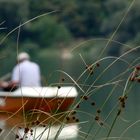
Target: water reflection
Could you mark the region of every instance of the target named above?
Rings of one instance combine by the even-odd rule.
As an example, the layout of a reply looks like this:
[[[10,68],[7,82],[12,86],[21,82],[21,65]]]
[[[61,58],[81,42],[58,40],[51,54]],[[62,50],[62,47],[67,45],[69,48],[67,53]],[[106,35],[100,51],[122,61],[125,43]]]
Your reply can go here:
[[[32,127],[30,132],[25,135],[24,129],[19,129],[18,133],[19,133],[20,136],[23,136],[29,139],[30,140],[36,139],[37,140],[46,140],[47,138],[51,140],[55,139],[56,136],[57,138],[57,133],[58,133],[60,129],[61,131],[60,134],[59,134],[57,139],[72,139],[77,137],[77,132],[78,128],[76,124],[66,124],[65,127],[64,125],[62,130],[61,130],[61,126],[59,125],[48,127],[50,126],[46,127],[48,126],[44,127]],[[33,131],[36,134],[32,134]]]
[[[37,140],[44,140],[48,139],[51,140],[55,139],[55,138],[59,140],[66,139],[73,140],[77,138],[78,134],[78,124],[73,121],[65,122],[64,119],[66,117],[61,114],[61,115],[50,117],[50,115],[36,113],[32,114],[31,113],[25,116],[26,115],[18,114],[14,115],[9,113],[0,113],[0,139],[5,140],[9,140],[13,139],[20,140],[32,140],[36,139]]]

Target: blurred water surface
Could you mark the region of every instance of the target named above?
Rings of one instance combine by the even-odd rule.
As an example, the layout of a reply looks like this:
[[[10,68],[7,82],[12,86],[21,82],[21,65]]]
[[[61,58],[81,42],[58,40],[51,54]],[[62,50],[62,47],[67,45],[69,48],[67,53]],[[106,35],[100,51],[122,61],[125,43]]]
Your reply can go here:
[[[79,56],[75,56],[67,60],[62,61],[60,57],[54,59],[51,57],[46,60],[42,62],[44,74],[46,71],[47,84],[61,85],[76,85],[79,95],[75,102],[75,105],[80,101],[79,107],[75,108],[76,114],[74,117],[78,118],[78,122],[72,122],[64,125],[66,128],[70,128],[72,131],[64,129],[64,130],[58,139],[83,140],[81,139],[92,140],[103,140],[109,135],[110,139],[119,140],[120,135],[122,140],[126,140],[124,139],[132,140],[140,138],[140,132],[139,134],[140,126],[140,93],[140,83],[136,82],[130,82],[126,87],[127,80],[130,74],[134,69],[132,66],[138,65],[140,62],[138,58],[140,54],[136,53],[122,58],[118,60],[114,57],[110,57],[110,59],[106,59],[103,61],[99,62],[100,67],[95,67],[92,75],[89,75],[88,70],[85,74],[86,67],[85,65]],[[21,132],[23,135],[23,131],[26,126],[25,120],[23,116],[18,117],[14,116],[10,117],[11,115],[6,116],[6,115],[0,114],[1,135],[1,139],[9,140],[10,138],[15,139],[15,135],[19,130],[15,130],[20,127],[17,125],[22,124]],[[118,110],[120,106],[119,101],[119,97],[123,95],[125,86],[128,97],[126,101],[125,106],[120,115],[116,120],[112,128],[113,122],[115,119]],[[46,125],[45,137],[50,136],[50,139],[56,139],[51,135],[54,131],[54,136],[56,133],[53,129],[57,130],[62,125],[53,125],[51,129],[47,129],[51,127]],[[89,66],[96,61],[90,57],[90,59],[82,55]],[[33,127],[33,129],[38,129],[41,134],[44,128],[37,125],[36,127]],[[98,117],[97,109],[99,113],[99,121],[94,120],[97,115]],[[81,96],[87,95],[87,99],[81,100]],[[76,81],[79,85],[79,87],[73,82]],[[51,63],[48,61],[52,61],[52,65],[47,65]],[[62,83],[61,78],[65,79]],[[59,72],[56,70],[62,70]],[[112,127],[111,132],[110,131],[111,126]],[[72,132],[69,135],[68,132]],[[44,134],[41,138],[43,139]],[[77,79],[80,77],[78,81]],[[95,105],[92,104],[95,103]]]

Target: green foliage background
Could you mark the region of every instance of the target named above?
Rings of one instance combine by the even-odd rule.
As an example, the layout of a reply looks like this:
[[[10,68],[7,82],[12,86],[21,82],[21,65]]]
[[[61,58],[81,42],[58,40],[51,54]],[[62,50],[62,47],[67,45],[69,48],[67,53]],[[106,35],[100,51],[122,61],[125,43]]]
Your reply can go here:
[[[16,56],[18,52],[22,51],[26,51],[30,53],[32,59],[40,64],[42,71],[42,75],[48,77],[49,74],[58,68],[70,71],[72,75],[77,75],[74,73],[79,73],[78,69],[73,69],[77,62],[81,62],[77,55],[73,54],[73,59],[69,60],[65,60],[65,64],[61,57],[64,49],[68,49],[69,51],[74,47],[76,47],[83,42],[86,42],[82,48],[84,59],[89,63],[94,59],[95,61],[101,50],[104,48],[104,47],[110,37],[115,31],[117,27],[125,15],[125,19],[116,33],[113,39],[116,41],[129,45],[129,48],[123,45],[115,42],[116,43],[111,42],[106,50],[106,55],[119,56],[122,52],[127,50],[135,46],[139,45],[140,41],[139,27],[140,23],[140,14],[139,9],[140,3],[138,0],[134,1],[133,6],[126,16],[125,14],[128,8],[132,2],[132,0],[89,0],[84,1],[78,0],[62,1],[64,0],[42,0],[38,1],[32,0],[2,0],[0,3],[0,30],[1,28],[0,39],[1,41],[8,33],[21,24],[35,17],[45,13],[54,12],[45,16],[41,17],[26,24],[20,28],[20,36],[18,42],[18,50],[17,47],[17,43],[18,29],[10,34],[4,41],[0,43],[0,66],[2,67],[0,71],[0,76],[1,76],[11,71],[16,62]],[[101,38],[97,41],[95,40]],[[68,68],[66,67],[71,66]]]

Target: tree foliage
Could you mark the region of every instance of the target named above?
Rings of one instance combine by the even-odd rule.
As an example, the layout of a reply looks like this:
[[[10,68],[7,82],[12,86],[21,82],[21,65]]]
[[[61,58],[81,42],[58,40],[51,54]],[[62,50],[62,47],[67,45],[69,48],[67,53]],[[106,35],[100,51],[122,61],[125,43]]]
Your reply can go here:
[[[51,0],[32,1],[34,0],[24,1],[23,0],[17,1],[12,0],[8,1],[1,2],[0,9],[0,22],[6,21],[2,26],[7,28],[5,30],[1,30],[3,36],[11,30],[20,24],[38,15],[52,11],[56,11],[55,13],[48,15],[50,16],[43,17],[28,24],[23,27],[22,26],[20,38],[21,44],[28,43],[26,42],[31,42],[35,43],[42,48],[45,47],[49,47],[58,46],[70,41],[72,37],[75,40],[83,38],[85,39],[99,37],[110,37],[115,31],[125,14],[125,13],[132,2],[131,0],[123,0],[125,1],[119,0],[116,1],[112,0],[85,0],[87,1],[75,0],[66,1],[60,0]],[[138,31],[140,22],[140,18],[139,9],[140,3],[139,1],[135,1],[132,7],[114,36],[114,39],[123,43],[132,42],[136,43],[137,38],[139,38]],[[16,35],[12,34],[12,36],[14,42],[16,39]],[[114,53],[119,53],[118,51]]]
[[[64,43],[67,43],[71,37],[70,33],[69,32],[66,27],[62,24],[61,23],[57,23],[54,18],[52,18],[49,16],[46,17],[41,19],[40,19],[35,22],[31,25],[30,30],[32,33],[32,37],[33,41],[37,43],[39,42],[39,45],[43,47],[50,47],[55,45],[56,46],[60,46]]]

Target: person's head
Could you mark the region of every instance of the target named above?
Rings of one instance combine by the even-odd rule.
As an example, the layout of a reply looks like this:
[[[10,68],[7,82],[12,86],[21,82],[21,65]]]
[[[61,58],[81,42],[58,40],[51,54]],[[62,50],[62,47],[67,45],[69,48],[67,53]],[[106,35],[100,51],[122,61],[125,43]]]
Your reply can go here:
[[[29,60],[30,58],[29,54],[25,52],[21,52],[20,54],[19,52],[18,58],[17,56],[18,62],[23,62],[25,60]]]

